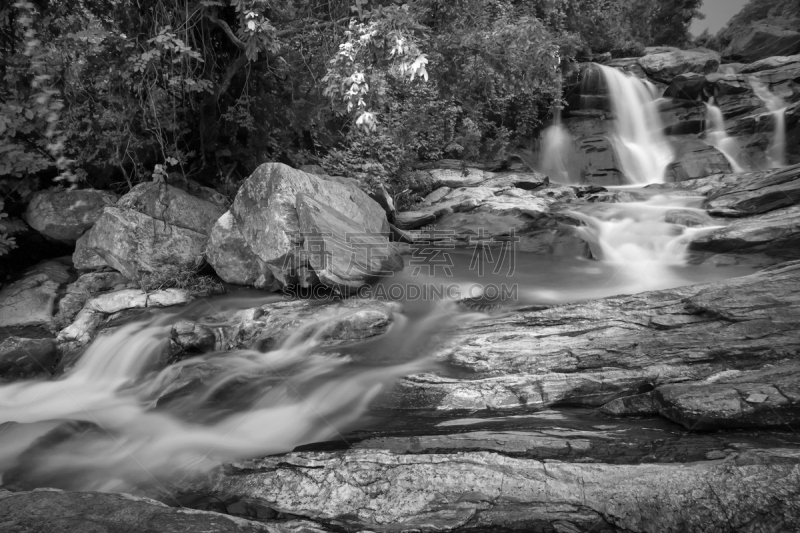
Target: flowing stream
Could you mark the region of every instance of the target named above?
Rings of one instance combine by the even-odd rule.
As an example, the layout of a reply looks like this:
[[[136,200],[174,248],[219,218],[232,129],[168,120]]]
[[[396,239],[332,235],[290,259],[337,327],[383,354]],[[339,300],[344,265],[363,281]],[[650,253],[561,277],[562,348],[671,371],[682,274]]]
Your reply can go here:
[[[661,182],[673,155],[656,109],[654,87],[610,67],[599,66],[608,84],[615,123],[613,144],[624,172],[637,188],[616,189],[641,199],[627,203],[580,203],[567,213],[576,223],[566,228],[589,245],[591,257],[513,253],[513,264],[476,273],[474,251],[451,250],[452,265],[446,274],[416,273],[411,266],[375,286],[447,286],[429,298],[411,298],[407,289],[398,298],[403,307],[383,336],[327,350],[322,345],[324,333],[344,313],[334,307],[311,323],[301,324],[276,347],[265,351],[243,350],[194,356],[168,366],[164,364],[171,326],[181,319],[202,321],[209,309],[222,310],[234,321],[236,312],[278,301],[282,296],[236,293],[161,312],[103,332],[64,375],[51,380],[38,379],[0,385],[0,464],[4,484],[15,484],[22,476],[29,486],[60,486],[88,490],[123,491],[204,471],[228,461],[289,451],[300,445],[336,438],[357,426],[373,400],[402,376],[439,369],[432,353],[444,333],[486,317],[455,300],[483,300],[509,310],[517,305],[550,305],[718,280],[749,273],[747,268],[690,265],[687,248],[694,236],[714,229],[714,223],[701,207],[702,198],[642,188],[643,184]],[[550,165],[567,181],[565,147],[572,143],[558,123],[545,136],[545,146],[554,153]],[[712,141],[735,163],[720,111],[712,103],[708,107]],[[176,401],[163,405],[157,401],[187,378],[211,375]],[[756,89],[779,119],[781,112],[778,102],[764,88]],[[775,165],[782,163],[782,138],[777,134],[770,155]],[[489,294],[488,287],[503,287],[501,298]]]

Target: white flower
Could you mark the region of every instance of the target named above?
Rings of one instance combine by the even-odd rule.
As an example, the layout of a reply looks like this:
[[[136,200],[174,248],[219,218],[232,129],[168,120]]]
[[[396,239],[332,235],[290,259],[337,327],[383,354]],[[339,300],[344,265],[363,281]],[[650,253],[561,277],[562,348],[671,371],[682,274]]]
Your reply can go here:
[[[375,115],[370,112],[366,111],[362,113],[356,121],[356,125],[363,127],[368,132],[374,132],[377,127],[377,123]]]
[[[416,59],[410,68],[412,73],[411,78],[412,82],[417,75],[425,79],[423,80],[428,81],[428,74],[425,66],[428,62],[427,58],[423,55],[419,55]]]

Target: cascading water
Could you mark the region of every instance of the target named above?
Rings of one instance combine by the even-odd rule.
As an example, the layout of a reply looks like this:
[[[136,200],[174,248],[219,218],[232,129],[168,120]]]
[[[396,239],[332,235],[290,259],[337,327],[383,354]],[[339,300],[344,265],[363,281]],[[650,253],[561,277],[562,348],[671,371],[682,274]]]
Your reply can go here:
[[[685,278],[679,267],[686,267],[688,245],[698,234],[716,229],[710,217],[699,206],[702,202],[702,197],[656,195],[644,201],[591,206],[584,211],[569,211],[569,215],[586,224],[573,229],[576,235],[588,243],[595,259],[613,266],[621,279],[626,291],[636,292],[661,289],[680,285]],[[693,227],[688,227],[676,222],[690,223]]]
[[[719,107],[715,105],[713,96],[706,105],[706,118],[707,122],[706,133],[706,138],[708,142],[723,154],[730,163],[734,173],[741,173],[745,170],[739,162],[741,150],[736,140],[729,136],[726,129],[723,113]]]
[[[622,171],[634,184],[642,184],[663,182],[666,169],[674,157],[672,149],[663,132],[663,125],[656,104],[655,86],[631,75],[627,75],[612,67],[596,65],[602,72],[609,89],[612,111],[615,117],[615,133],[610,137]]]
[[[128,491],[138,484],[158,484],[168,477],[202,472],[221,462],[293,450],[297,445],[329,439],[362,415],[381,388],[401,376],[427,370],[433,361],[423,354],[433,337],[455,310],[442,309],[412,323],[399,314],[386,335],[371,345],[374,355],[370,363],[360,363],[343,354],[326,354],[320,347],[321,338],[334,316],[300,328],[277,349],[264,353],[246,350],[193,357],[158,371],[152,370],[164,352],[175,313],[144,323],[131,323],[96,339],[65,378],[51,381],[23,381],[0,387],[0,420],[10,423],[4,428],[0,449],[0,468],[23,467],[28,481],[40,486],[61,486],[85,490]],[[164,407],[153,405],[183,374],[213,369],[213,375],[205,385]],[[90,430],[77,431],[61,442],[51,442],[42,453],[30,457],[39,439],[66,420],[88,423]],[[213,400],[224,392],[227,399],[216,405]]]
[[[554,114],[554,123],[543,131],[541,135],[539,171],[545,174],[555,181],[567,184],[577,183],[578,181],[572,174],[569,169],[571,165],[570,161],[573,155],[573,140],[571,136],[561,123],[561,112],[558,108]]]
[[[768,110],[772,113],[775,125],[774,130],[773,139],[768,148],[767,155],[768,164],[770,168],[780,168],[786,166],[786,123],[785,114],[787,106],[783,99],[771,92],[767,86],[763,83],[754,78],[750,78],[750,85],[754,92],[765,104]]]

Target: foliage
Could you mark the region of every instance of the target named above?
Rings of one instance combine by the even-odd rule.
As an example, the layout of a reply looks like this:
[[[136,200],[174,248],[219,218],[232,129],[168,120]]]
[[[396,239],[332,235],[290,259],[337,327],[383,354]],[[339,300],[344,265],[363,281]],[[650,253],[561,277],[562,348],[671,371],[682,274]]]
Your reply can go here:
[[[691,42],[691,37],[689,29],[694,18],[701,18],[705,16],[699,11],[703,0],[623,0],[626,2],[625,15],[630,34],[633,38],[647,46],[685,46]]]
[[[124,0],[21,0],[0,10],[0,46],[2,53],[0,88],[0,179],[62,176],[98,187],[128,188],[155,175],[178,175],[231,191],[259,164],[270,159],[295,164],[320,163],[330,172],[356,177],[369,189],[386,183],[397,192],[404,189],[399,176],[415,162],[451,158],[474,160],[500,158],[523,139],[534,135],[561,99],[561,66],[578,56],[606,52],[620,56],[641,53],[643,44],[680,39],[700,0],[557,0]]]
[[[194,270],[188,268],[175,266],[169,266],[159,271],[150,273],[142,273],[139,278],[135,280],[141,290],[148,292],[172,288],[181,289],[189,292],[194,295],[203,296],[224,292],[222,285],[210,276],[200,275]]]
[[[4,222],[3,219],[8,217],[8,214],[3,212],[4,205],[4,201],[0,198],[0,256],[7,254],[13,249],[17,247],[15,238],[9,235],[9,229]]]
[[[0,87],[0,158],[0,176],[7,175],[18,177],[46,170],[59,170],[62,178],[71,178],[68,160],[63,156],[64,136],[59,127],[60,113],[64,105],[53,82],[52,69],[52,55],[40,38],[34,24],[35,6],[29,1],[19,1],[12,5],[0,10],[0,21],[8,21],[13,10],[16,14],[11,38],[18,42],[19,51],[2,64],[4,82]]]

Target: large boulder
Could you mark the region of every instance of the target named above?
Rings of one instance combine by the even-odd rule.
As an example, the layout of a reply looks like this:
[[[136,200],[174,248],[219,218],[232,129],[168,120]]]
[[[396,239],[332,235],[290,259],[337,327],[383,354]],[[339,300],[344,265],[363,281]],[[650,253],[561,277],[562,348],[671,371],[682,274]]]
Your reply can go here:
[[[185,191],[161,182],[151,182],[138,185],[119,200],[117,206],[106,208],[94,227],[78,240],[73,258],[76,268],[80,270],[95,270],[109,266],[124,274],[129,279],[137,279],[141,272],[158,272],[170,267],[185,269],[196,269],[202,264],[204,249],[208,240],[208,235],[217,220],[224,212],[224,208],[217,204],[191,195]]]
[[[117,200],[117,196],[111,192],[88,189],[86,190],[59,190],[41,191],[34,194],[25,213],[25,220],[32,228],[51,239],[66,243],[73,243],[91,227],[101,215],[105,207],[114,204]]]
[[[718,68],[720,63],[720,55],[710,50],[693,50],[685,51],[676,49],[647,55],[638,60],[639,65],[652,79],[669,84],[673,78],[682,74],[692,73],[707,74],[715,72]]]
[[[366,232],[360,224],[340,213],[333,208],[305,194],[298,194],[296,204],[300,232],[304,237],[303,252],[308,263],[322,284],[349,292],[381,276],[402,269],[404,262],[393,252],[385,233]]]
[[[240,225],[229,210],[217,220],[211,232],[205,252],[206,259],[220,278],[229,283],[252,286],[266,290],[278,290],[280,286],[268,264],[257,256],[249,247],[242,234]]]
[[[762,24],[755,24],[738,33],[733,38],[730,44],[723,52],[723,57],[748,62],[752,62],[774,56],[785,56],[800,53],[800,32],[774,26]]]
[[[225,209],[216,204],[192,195],[185,191],[162,182],[146,182],[136,186],[119,200],[117,207],[133,210],[176,227],[187,229],[200,233],[208,234],[219,217],[224,213]]]
[[[222,265],[220,276],[232,282],[243,282],[273,286],[265,267],[272,273],[277,287],[317,281],[312,272],[321,266],[309,260],[305,231],[321,225],[332,232],[331,238],[347,244],[354,233],[374,236],[376,246],[384,250],[388,249],[389,224],[384,209],[359,188],[354,180],[344,178],[315,176],[278,163],[266,163],[257,168],[241,187],[230,210],[230,214],[218,221],[212,233],[215,234],[205,253],[212,265]],[[359,264],[372,266],[342,285],[332,277],[323,276],[322,284],[329,283],[336,288],[352,287],[367,283],[385,268],[366,261],[367,247],[358,246],[351,249],[337,248],[336,253],[348,253],[347,258],[334,257],[335,261],[349,261],[352,253],[356,255]],[[298,203],[303,196],[323,207],[316,213],[314,224],[308,216],[302,225],[298,212]],[[228,242],[228,257],[222,261],[224,241]],[[340,225],[341,220],[347,220],[347,225]]]
[[[665,97],[678,99],[695,100],[701,96],[707,84],[706,76],[702,74],[693,72],[679,75],[672,79],[664,94]]]
[[[91,270],[104,265],[110,266],[130,279],[137,279],[141,272],[156,272],[168,267],[177,267],[183,269],[197,269],[203,261],[203,252],[208,239],[207,235],[192,230],[170,225],[134,210],[111,207],[106,209],[94,227],[78,241],[74,256],[75,267],[80,270]],[[102,262],[97,261],[97,257],[101,258]]]

